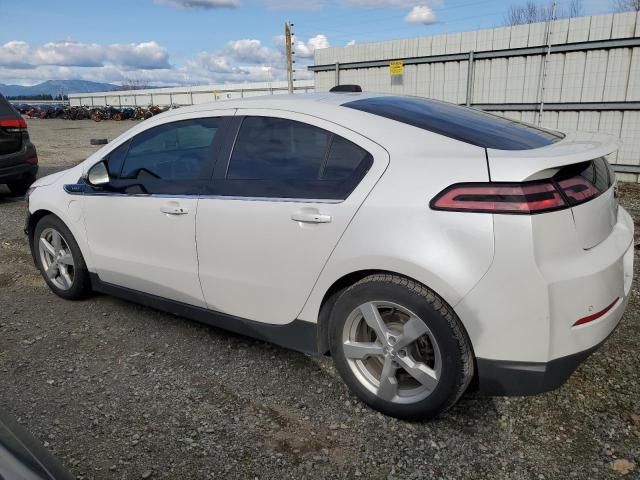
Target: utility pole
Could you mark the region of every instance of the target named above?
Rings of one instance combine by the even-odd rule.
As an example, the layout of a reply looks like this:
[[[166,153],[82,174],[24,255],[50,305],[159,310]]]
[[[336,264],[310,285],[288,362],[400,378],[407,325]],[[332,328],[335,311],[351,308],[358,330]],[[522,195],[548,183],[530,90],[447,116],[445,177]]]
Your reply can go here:
[[[293,48],[293,35],[292,30],[293,24],[287,21],[285,24],[285,39],[286,53],[287,69],[288,91],[289,95],[294,93],[294,74],[293,63],[294,65],[293,56],[294,53]]]
[[[554,0],[552,7],[551,18],[548,20],[546,30],[546,37],[547,49],[545,57],[542,61],[541,72],[539,82],[538,96],[540,101],[538,119],[537,123],[541,126],[544,109],[544,102],[545,84],[547,65],[551,52],[551,44],[552,40],[551,29],[556,16],[556,3]]]

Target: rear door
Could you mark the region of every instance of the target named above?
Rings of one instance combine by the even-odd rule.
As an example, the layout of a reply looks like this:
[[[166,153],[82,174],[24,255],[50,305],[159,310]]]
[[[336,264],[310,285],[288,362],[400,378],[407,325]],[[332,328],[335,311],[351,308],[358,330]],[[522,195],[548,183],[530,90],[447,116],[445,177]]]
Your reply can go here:
[[[208,308],[247,319],[275,324],[289,323],[297,317],[332,251],[354,215],[387,166],[389,160],[387,152],[377,144],[341,126],[308,115],[259,109],[238,111],[235,121],[236,132],[217,164],[209,193],[200,198],[197,222],[197,238],[200,280]]]

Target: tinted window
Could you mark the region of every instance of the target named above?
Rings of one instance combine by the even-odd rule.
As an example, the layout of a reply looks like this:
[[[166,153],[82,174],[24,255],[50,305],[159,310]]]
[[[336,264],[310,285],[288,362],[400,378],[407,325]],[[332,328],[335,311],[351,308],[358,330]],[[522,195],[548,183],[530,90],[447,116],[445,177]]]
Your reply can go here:
[[[19,114],[11,104],[0,94],[0,118],[20,118]]]
[[[228,179],[262,180],[267,179],[317,179],[325,156],[329,136],[328,132],[304,123],[284,119],[265,117],[246,117],[242,123],[230,162],[227,174]]]
[[[368,152],[342,137],[334,136],[331,145],[328,157],[321,176],[322,178],[332,180],[349,178],[368,155]]]
[[[357,145],[337,135],[317,127],[288,119],[265,117],[245,117],[241,123],[226,173],[226,180],[218,184],[212,191],[218,195],[274,198],[345,199],[358,185],[373,163],[373,157]]]
[[[107,164],[110,178],[114,179],[120,177],[121,170],[130,145],[130,141],[128,141],[118,147],[109,154],[107,158]]]
[[[202,178],[205,167],[210,158],[210,148],[216,136],[220,123],[219,118],[204,118],[177,122],[159,126],[141,133],[132,139],[121,174],[122,178],[137,178],[141,176],[149,176],[163,180],[188,180]]]
[[[576,205],[592,198],[594,193],[597,196],[609,189],[612,185],[614,179],[609,165],[605,158],[601,157],[592,161],[571,165],[560,170],[554,177],[554,178],[564,190],[568,200],[571,205]],[[577,178],[582,180],[578,182],[574,180]]]
[[[539,148],[556,142],[563,138],[561,135],[529,125],[517,122],[478,110],[435,100],[412,97],[385,96],[358,100],[346,103],[342,106],[370,113],[394,120],[481,147],[503,150],[525,150]]]

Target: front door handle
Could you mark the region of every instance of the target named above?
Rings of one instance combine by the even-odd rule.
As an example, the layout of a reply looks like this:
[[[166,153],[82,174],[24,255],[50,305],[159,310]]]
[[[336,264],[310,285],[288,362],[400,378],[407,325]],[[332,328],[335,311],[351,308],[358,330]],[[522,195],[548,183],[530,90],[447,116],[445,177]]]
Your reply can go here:
[[[165,214],[170,215],[184,215],[189,213],[188,209],[179,205],[178,203],[174,202],[169,203],[161,206],[160,211]]]
[[[298,222],[305,223],[329,223],[332,221],[332,217],[329,215],[321,213],[317,211],[313,212],[305,211],[299,211],[301,212],[296,212],[291,215],[291,219]]]

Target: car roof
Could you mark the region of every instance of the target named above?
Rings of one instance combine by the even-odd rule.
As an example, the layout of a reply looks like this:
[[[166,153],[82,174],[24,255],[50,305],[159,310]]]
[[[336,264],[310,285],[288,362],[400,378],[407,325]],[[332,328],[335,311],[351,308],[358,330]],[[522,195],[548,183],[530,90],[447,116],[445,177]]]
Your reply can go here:
[[[377,93],[348,93],[314,92],[316,93],[283,94],[249,97],[238,99],[215,101],[179,108],[181,113],[212,111],[223,109],[250,108],[271,108],[303,112],[314,110],[322,106],[339,106],[355,100],[385,96],[388,95]]]

